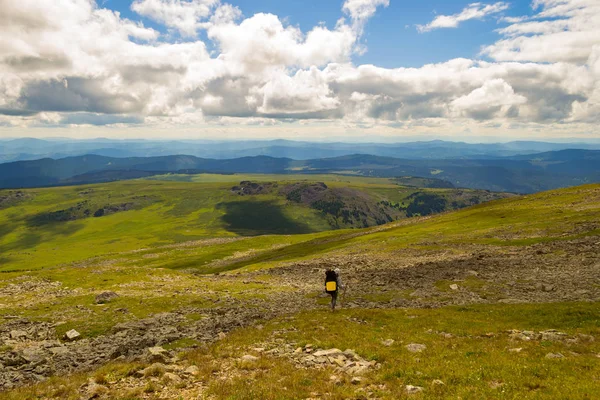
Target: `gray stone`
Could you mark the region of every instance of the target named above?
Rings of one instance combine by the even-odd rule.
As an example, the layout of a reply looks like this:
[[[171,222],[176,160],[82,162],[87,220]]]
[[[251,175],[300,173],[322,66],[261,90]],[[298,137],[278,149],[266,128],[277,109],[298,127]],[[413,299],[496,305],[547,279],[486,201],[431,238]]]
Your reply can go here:
[[[53,347],[48,349],[53,355],[57,355],[57,356],[61,355],[65,355],[69,353],[69,348],[65,346],[59,346],[57,347]]]
[[[426,345],[420,344],[412,343],[405,346],[408,351],[414,353],[419,353],[425,350],[426,349]]]
[[[545,358],[550,359],[560,359],[565,358],[563,357],[565,356],[560,353],[548,353],[545,357]]]
[[[196,375],[199,373],[199,369],[197,366],[193,365],[188,367],[184,370],[184,374],[185,373],[189,375]]]
[[[553,330],[546,330],[548,331],[544,331],[540,332],[541,336],[541,339],[545,341],[559,341],[564,340],[567,336],[567,334]]]
[[[254,362],[258,361],[258,357],[251,355],[243,355],[245,356],[241,357],[241,361],[248,362]]]
[[[405,388],[407,394],[415,394],[419,393],[423,391],[423,388],[418,386],[408,385],[406,385]]]
[[[177,375],[173,373],[169,372],[168,372],[163,375],[163,379],[168,382],[175,384],[181,383],[182,379]]]
[[[318,351],[312,354],[316,357],[331,356],[335,356],[343,354],[341,350],[333,348],[333,349],[324,350]]]
[[[74,329],[72,329],[65,333],[65,339],[71,341],[78,339],[81,336],[79,332]]]
[[[95,303],[98,304],[104,304],[109,302],[118,297],[120,297],[114,292],[110,291],[106,291],[96,295],[95,299]]]
[[[451,284],[450,287],[450,289],[455,291],[459,289],[459,286],[456,284]]]
[[[392,346],[395,341],[392,339],[386,339],[388,340],[383,340],[382,343],[384,346],[388,347]]]
[[[28,336],[27,332],[19,330],[12,330],[14,331],[10,331],[10,338],[14,340],[24,339]]]
[[[27,348],[22,351],[22,356],[28,363],[37,364],[42,363],[46,361],[46,355],[44,351],[42,349],[38,348]]]

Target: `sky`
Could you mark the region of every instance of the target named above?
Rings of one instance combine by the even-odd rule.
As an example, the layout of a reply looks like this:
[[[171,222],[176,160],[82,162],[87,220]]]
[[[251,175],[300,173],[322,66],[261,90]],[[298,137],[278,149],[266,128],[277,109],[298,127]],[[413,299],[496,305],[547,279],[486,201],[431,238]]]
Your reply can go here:
[[[303,140],[391,141],[413,138],[477,141],[544,140],[600,138],[600,0],[527,0],[476,2],[453,0],[127,0],[0,0],[0,138],[14,137],[251,139],[280,138]]]

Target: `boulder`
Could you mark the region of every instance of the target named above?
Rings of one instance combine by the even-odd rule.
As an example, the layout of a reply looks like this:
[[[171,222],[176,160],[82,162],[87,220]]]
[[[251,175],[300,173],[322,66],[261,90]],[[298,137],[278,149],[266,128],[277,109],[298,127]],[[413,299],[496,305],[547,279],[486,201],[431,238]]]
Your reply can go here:
[[[426,345],[420,344],[412,343],[405,346],[405,348],[410,352],[415,353],[419,353],[425,350],[426,349]]]
[[[37,364],[44,363],[46,360],[46,355],[44,351],[42,349],[38,348],[27,348],[22,351],[22,356],[28,363]]]
[[[334,348],[332,349],[318,351],[313,354],[316,357],[321,357],[334,356],[341,355],[343,354],[341,350]]]
[[[15,340],[26,339],[28,336],[27,332],[19,330],[11,330],[9,334],[11,339]]]
[[[67,331],[64,336],[65,339],[69,341],[73,341],[79,338],[81,335],[79,332],[74,329]]]
[[[120,297],[114,292],[110,291],[106,291],[96,295],[95,299],[95,303],[98,304],[104,304],[109,302],[118,297]]]
[[[182,380],[179,376],[175,374],[170,372],[166,372],[163,376],[163,380],[166,382],[168,382],[174,384],[178,384],[182,382]]]
[[[57,356],[69,354],[69,348],[65,346],[56,346],[58,347],[53,347],[48,349],[52,354]]]
[[[199,373],[200,372],[198,367],[194,365],[187,367],[184,371],[185,374],[192,375],[198,375]]]
[[[147,349],[146,359],[149,363],[150,362],[166,363],[167,361],[168,352],[163,347],[159,346],[154,346],[156,347],[151,347]]]
[[[363,379],[359,377],[354,377],[351,379],[351,383],[355,385],[357,385],[361,383]]]
[[[405,388],[406,393],[410,395],[419,393],[423,391],[423,388],[418,386],[408,385],[406,385]]]
[[[246,362],[254,362],[258,361],[259,358],[255,356],[251,355],[243,355],[245,356],[241,357],[241,361]]]

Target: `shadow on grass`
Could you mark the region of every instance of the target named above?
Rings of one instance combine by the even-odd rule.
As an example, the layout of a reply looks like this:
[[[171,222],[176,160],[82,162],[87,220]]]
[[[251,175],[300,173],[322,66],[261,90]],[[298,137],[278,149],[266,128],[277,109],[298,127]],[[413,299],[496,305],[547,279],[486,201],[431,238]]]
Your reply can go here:
[[[217,207],[225,210],[225,214],[222,218],[227,230],[243,236],[254,236],[268,234],[303,234],[315,232],[309,225],[291,219],[283,213],[280,206],[273,201],[253,201],[239,201],[219,203]]]

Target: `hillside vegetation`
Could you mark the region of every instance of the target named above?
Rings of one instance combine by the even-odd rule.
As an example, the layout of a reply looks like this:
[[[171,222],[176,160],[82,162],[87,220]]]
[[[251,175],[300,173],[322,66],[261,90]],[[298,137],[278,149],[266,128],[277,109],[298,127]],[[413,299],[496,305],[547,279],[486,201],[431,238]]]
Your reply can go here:
[[[399,186],[386,179],[379,179],[327,176],[317,176],[324,182],[284,180],[279,176],[197,175],[201,182],[133,181],[100,185],[67,187],[47,189],[0,191],[0,270],[35,269],[148,246],[157,247],[194,240],[275,234],[299,234],[316,233],[341,228],[362,228],[401,219],[417,214],[424,215],[458,208],[510,195],[480,191],[452,189],[418,189]],[[319,198],[303,201],[294,197],[293,192],[302,196],[302,187],[308,188],[316,186],[324,187]],[[240,188],[240,181],[246,181],[246,188],[256,184],[262,190],[244,193]],[[297,242],[300,237],[289,237],[286,241]]]
[[[192,177],[210,182],[136,181],[105,185],[2,192],[2,246],[14,246],[3,253],[0,293],[0,343],[0,387],[7,390],[0,398],[15,399],[50,398],[255,398],[278,399],[315,398],[559,398],[590,399],[600,390],[598,358],[600,351],[600,318],[596,312],[600,294],[600,185],[589,185],[488,202],[448,213],[404,219],[369,228],[331,230],[320,211],[310,207],[315,191],[300,183],[247,176],[229,183],[214,175]],[[215,207],[223,198],[254,203],[261,196],[280,199],[301,214],[301,222],[321,221],[324,231],[301,234],[243,236],[229,230]],[[341,181],[322,177],[308,187],[323,182],[329,190],[348,187],[371,194],[397,193],[389,202],[404,202],[416,192],[379,179],[370,184],[363,177]],[[348,287],[340,299],[342,310],[332,314],[322,293],[324,269],[338,266]],[[68,210],[76,219],[47,224],[47,218],[29,219],[42,215],[64,218],[56,209]],[[84,209],[97,207],[107,214],[97,217],[86,215]],[[74,328],[81,336],[71,342],[63,336]],[[315,355],[319,350],[330,350],[331,357]],[[95,207],[77,206],[87,199]],[[61,376],[34,385],[50,375]],[[245,186],[256,192],[241,195]],[[128,210],[111,208],[129,203]],[[285,197],[300,188],[299,196]]]

